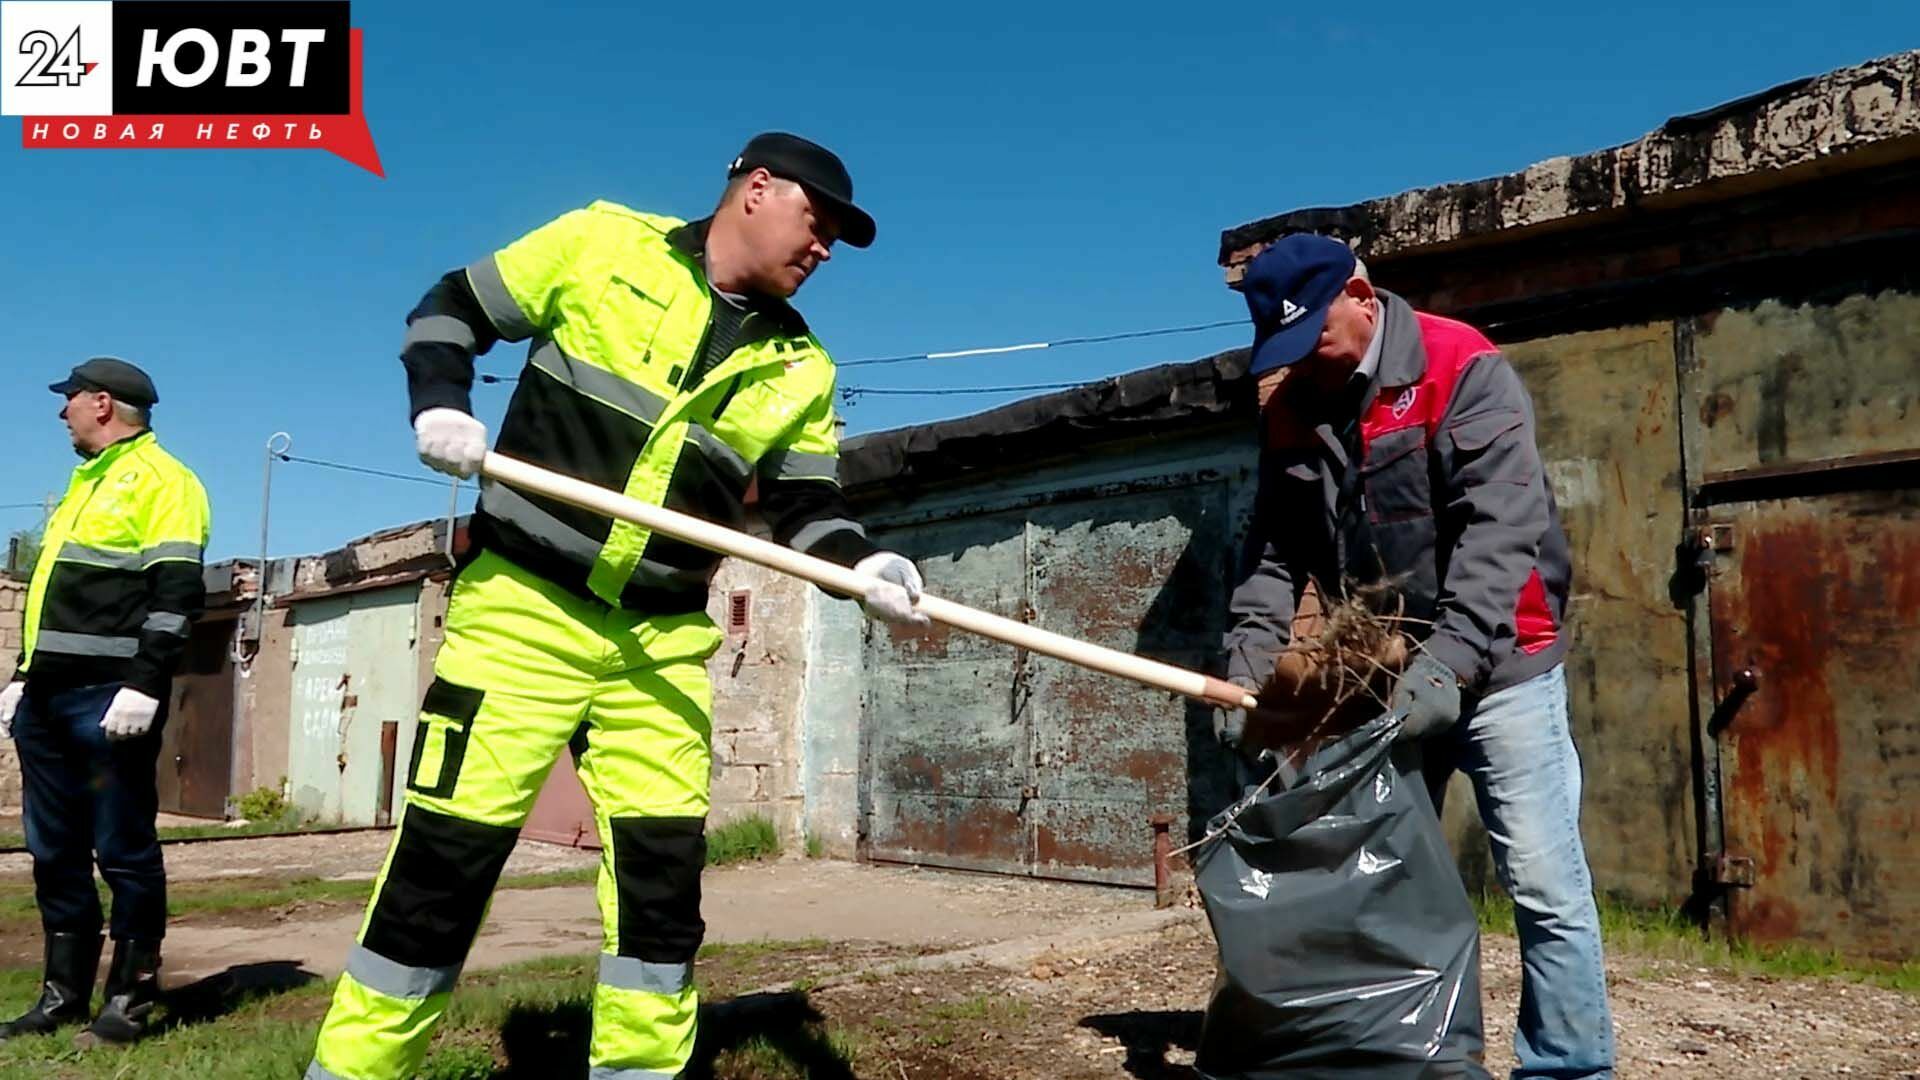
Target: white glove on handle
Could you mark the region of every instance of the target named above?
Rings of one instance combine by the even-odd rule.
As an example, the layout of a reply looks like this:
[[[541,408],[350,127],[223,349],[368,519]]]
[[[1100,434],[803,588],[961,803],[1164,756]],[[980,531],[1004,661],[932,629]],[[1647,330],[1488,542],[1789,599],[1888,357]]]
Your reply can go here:
[[[878,552],[861,560],[852,568],[858,573],[880,579],[869,587],[860,604],[867,617],[898,625],[927,626],[932,621],[914,607],[922,592],[923,580],[912,562],[903,556],[890,552]]]
[[[487,432],[484,424],[472,416],[453,408],[436,407],[424,410],[414,420],[417,450],[421,460],[435,470],[464,479],[478,472],[487,449]]]
[[[24,694],[25,682],[17,680],[9,683],[0,691],[0,738],[10,738],[12,721]]]
[[[158,700],[138,690],[122,687],[107,708],[100,724],[109,739],[115,741],[137,737],[148,732],[151,728],[160,706]]]

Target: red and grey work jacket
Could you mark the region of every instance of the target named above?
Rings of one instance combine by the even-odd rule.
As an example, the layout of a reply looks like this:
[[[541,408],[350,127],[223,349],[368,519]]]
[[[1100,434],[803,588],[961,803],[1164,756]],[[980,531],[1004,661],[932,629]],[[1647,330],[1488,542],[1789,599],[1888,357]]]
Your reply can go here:
[[[1264,410],[1258,496],[1224,641],[1230,679],[1250,687],[1265,683],[1277,652],[1286,646],[1297,599],[1310,577],[1335,596],[1349,579],[1395,580],[1413,618],[1408,629],[1474,693],[1492,692],[1544,673],[1565,658],[1563,622],[1570,578],[1569,551],[1536,443],[1532,403],[1512,366],[1480,332],[1460,322],[1414,311],[1403,299],[1381,290],[1383,347],[1372,382],[1342,407],[1300,378],[1285,381]]]

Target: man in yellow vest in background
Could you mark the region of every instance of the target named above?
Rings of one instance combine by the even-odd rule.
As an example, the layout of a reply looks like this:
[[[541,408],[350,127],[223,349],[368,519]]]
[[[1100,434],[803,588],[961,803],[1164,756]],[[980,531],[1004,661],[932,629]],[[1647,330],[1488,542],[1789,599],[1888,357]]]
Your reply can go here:
[[[425,695],[400,824],[306,1076],[312,1080],[400,1080],[417,1070],[482,920],[491,894],[550,767],[569,744],[595,810],[603,856],[597,892],[605,931],[593,1001],[590,1075],[598,1080],[677,1077],[692,1055],[698,1003],[691,967],[705,931],[699,908],[710,768],[711,691],[704,663],[723,637],[706,613],[707,589],[720,557],[637,526],[487,481],[471,526],[472,553],[455,580],[433,681]],[[727,526],[741,527],[750,485],[777,542],[864,571],[878,582],[861,601],[868,615],[897,623],[925,623],[914,607],[922,582],[909,559],[875,549],[838,489],[833,362],[788,301],[840,241],[866,248],[876,234],[838,157],[808,140],[777,132],[754,138],[733,162],[716,212],[691,223],[599,202],[567,214],[438,282],[411,315],[403,350],[419,452],[428,464],[460,477],[475,474],[487,449],[487,432],[469,409],[474,357],[501,341],[532,341],[495,447],[501,453]]]
[[[26,1014],[0,1026],[0,1040],[86,1021],[102,944],[103,917],[92,874],[95,857],[112,896],[110,931],[114,944],[104,1004],[85,1037],[122,1044],[139,1038],[158,995],[157,976],[166,915],[165,869],[156,833],[156,767],[173,676],[187,648],[191,624],[204,607],[202,565],[210,518],[206,494],[195,474],[160,447],[150,427],[150,411],[159,398],[148,375],[125,361],[104,357],[88,360],[50,389],[66,399],[61,413],[82,461],[46,528],[29,589],[16,672],[0,695],[0,735],[15,739],[22,771],[25,833],[45,935],[45,964],[40,998]]]

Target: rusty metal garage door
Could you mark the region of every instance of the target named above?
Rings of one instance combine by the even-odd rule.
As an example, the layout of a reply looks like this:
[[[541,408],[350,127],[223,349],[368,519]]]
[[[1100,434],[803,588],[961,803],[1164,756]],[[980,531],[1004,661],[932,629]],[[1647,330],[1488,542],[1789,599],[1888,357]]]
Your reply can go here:
[[[1859,954],[1914,956],[1920,913],[1920,551],[1920,433],[1914,422],[1916,327],[1920,327],[1920,294],[1865,289],[1832,302],[1768,302],[1695,320],[1686,327],[1681,369],[1703,483],[1695,496],[1711,564],[1712,719],[1724,853],[1713,868],[1727,886],[1728,921],[1737,935],[1766,943],[1789,941]]]
[[[918,635],[869,634],[863,779],[868,857],[884,860],[1101,882],[1152,884],[1151,816],[1164,813],[1184,818],[1189,805],[1189,730],[1206,715],[1169,696],[939,627]],[[1203,666],[1217,647],[1225,608],[1225,572],[1230,563],[1225,481],[1188,479],[1115,493],[1053,498],[1039,506],[942,520],[894,531],[884,541],[919,560],[931,590],[949,598],[1066,634],[1187,666]]]
[[[1752,885],[1729,892],[1729,917],[1736,934],[1759,941],[1810,944],[1890,957],[1912,955],[1920,905],[1914,867],[1920,867],[1920,488],[1726,504],[1713,512],[1720,566],[1712,586],[1714,672],[1726,847]]]
[[[159,809],[165,812],[223,820],[230,792],[234,713],[234,671],[230,652],[235,623],[232,617],[204,619],[194,625],[180,670],[172,684],[172,697],[156,774]]]

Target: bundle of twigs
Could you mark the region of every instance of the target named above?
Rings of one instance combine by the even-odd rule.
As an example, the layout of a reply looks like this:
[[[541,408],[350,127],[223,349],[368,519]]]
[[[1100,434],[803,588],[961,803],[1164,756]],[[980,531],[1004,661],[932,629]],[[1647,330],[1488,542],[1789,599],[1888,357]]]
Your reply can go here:
[[[1392,581],[1373,584],[1348,583],[1339,602],[1328,604],[1317,582],[1309,581],[1297,604],[1289,645],[1276,659],[1273,674],[1257,694],[1261,708],[1250,711],[1245,739],[1255,746],[1290,756],[1303,756],[1317,746],[1348,733],[1385,712],[1391,688],[1408,660],[1410,645],[1404,629],[1421,621],[1405,614],[1404,602]]]

